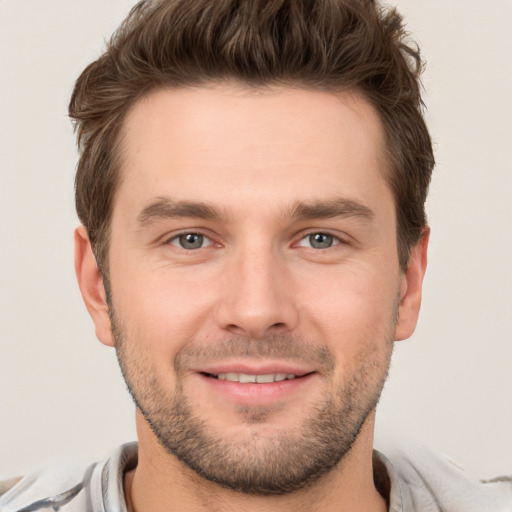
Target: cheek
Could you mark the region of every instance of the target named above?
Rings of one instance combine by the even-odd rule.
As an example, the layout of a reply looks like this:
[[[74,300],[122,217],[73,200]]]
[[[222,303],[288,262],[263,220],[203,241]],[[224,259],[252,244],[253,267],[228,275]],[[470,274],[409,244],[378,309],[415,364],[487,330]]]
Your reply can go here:
[[[212,290],[205,286],[206,279],[190,269],[185,272],[179,272],[162,269],[145,269],[138,266],[137,270],[124,268],[120,264],[117,268],[117,275],[112,275],[112,294],[117,317],[125,332],[130,334],[131,338],[142,340],[147,350],[158,351],[163,357],[165,352],[169,357],[176,353],[194,337],[199,325],[203,324],[210,308]],[[129,275],[130,279],[122,279],[122,275]]]
[[[341,358],[348,361],[361,347],[376,343],[383,344],[393,335],[396,315],[396,307],[399,290],[398,277],[376,273],[374,267],[368,266],[332,273],[328,279],[324,279],[322,288],[312,287],[301,296],[308,305],[303,308],[310,312],[308,320],[324,340],[333,346],[333,350],[339,353]]]
[[[389,308],[390,303],[393,304],[393,299],[398,295],[400,282],[398,272],[386,272],[386,268],[381,268],[371,264],[356,264],[343,266],[338,269],[327,269],[323,275],[317,275],[310,282],[306,294],[316,301],[321,301],[324,307],[339,305],[341,313],[345,308],[363,312],[375,310],[375,313]]]

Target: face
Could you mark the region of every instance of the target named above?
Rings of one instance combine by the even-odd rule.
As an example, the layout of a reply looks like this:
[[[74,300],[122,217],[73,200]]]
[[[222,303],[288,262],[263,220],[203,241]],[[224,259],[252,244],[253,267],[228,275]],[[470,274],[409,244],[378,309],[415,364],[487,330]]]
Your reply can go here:
[[[88,249],[78,249],[77,267],[83,293],[102,342],[116,346],[123,374],[157,444],[205,478],[243,492],[261,494],[295,491],[333,469],[348,453],[374,409],[387,374],[393,341],[410,335],[416,320],[424,262],[413,250],[411,271],[400,273],[397,252],[394,201],[385,179],[386,167],[382,129],[373,109],[359,96],[280,88],[254,91],[233,85],[219,86],[156,92],[138,103],[125,120],[123,136],[123,179],[115,199],[109,252],[111,303],[108,312],[98,291],[96,303],[90,290],[102,280],[84,263]]]

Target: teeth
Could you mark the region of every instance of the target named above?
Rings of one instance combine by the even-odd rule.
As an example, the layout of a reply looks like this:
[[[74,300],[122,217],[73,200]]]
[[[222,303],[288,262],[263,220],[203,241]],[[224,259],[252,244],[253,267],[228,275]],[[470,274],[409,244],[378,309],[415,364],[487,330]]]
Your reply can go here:
[[[256,383],[256,376],[254,375],[239,374],[239,382],[242,383]]]
[[[270,374],[268,375],[260,375],[256,376],[256,382],[261,383],[270,383],[274,381],[274,375]]]
[[[232,373],[219,373],[216,377],[220,380],[226,380],[234,382],[245,383],[268,383],[277,382],[281,381],[294,379],[296,378],[295,374],[289,374],[279,373],[275,374],[255,375]]]

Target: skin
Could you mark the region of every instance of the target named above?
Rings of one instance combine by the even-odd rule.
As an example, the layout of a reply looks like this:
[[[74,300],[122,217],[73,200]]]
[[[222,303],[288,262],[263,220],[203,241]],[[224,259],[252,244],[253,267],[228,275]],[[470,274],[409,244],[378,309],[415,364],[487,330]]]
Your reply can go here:
[[[220,442],[240,444],[287,438],[300,429],[328,394],[357,382],[359,393],[379,394],[387,372],[393,341],[408,338],[415,328],[420,307],[422,281],[426,266],[428,231],[412,250],[407,270],[402,273],[398,262],[394,200],[385,178],[387,172],[382,129],[376,113],[362,97],[347,92],[336,94],[283,87],[252,91],[236,83],[156,92],[136,104],[123,124],[123,180],[115,197],[109,254],[110,284],[117,325],[123,332],[123,356],[134,385],[143,395],[150,371],[163,394],[170,397],[179,386],[191,407]],[[265,496],[239,493],[207,481],[165,450],[138,409],[139,465],[126,479],[125,491],[129,507],[136,511],[185,510],[386,511],[386,504],[374,487],[371,461],[375,412],[370,410],[350,451],[335,467],[305,487],[292,493]],[[312,349],[324,347],[334,363],[328,367],[315,360],[294,362],[269,352],[261,359],[253,355],[188,360],[183,372],[176,372],[175,359],[191,349],[204,353],[227,340],[271,340],[273,336],[299,341]],[[262,387],[245,395],[236,384],[225,392],[197,372],[211,366],[234,365],[249,373],[278,364],[298,365],[311,375],[285,392],[265,395]],[[84,301],[94,321],[99,340],[108,346],[116,345],[103,284],[84,226],[75,232],[77,274]],[[185,215],[169,215],[169,200],[208,204],[217,215],[211,218],[196,210]],[[181,248],[179,235],[196,232],[205,236],[203,246],[195,250]],[[318,248],[311,245],[313,232],[332,235],[332,247]],[[297,204],[339,206],[336,216],[324,216],[319,208],[303,208],[297,216]]]

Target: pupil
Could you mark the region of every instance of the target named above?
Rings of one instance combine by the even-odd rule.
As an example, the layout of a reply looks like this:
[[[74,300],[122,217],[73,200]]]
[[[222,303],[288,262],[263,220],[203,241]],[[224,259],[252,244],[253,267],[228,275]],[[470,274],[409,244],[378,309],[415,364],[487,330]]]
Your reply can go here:
[[[330,235],[323,233],[317,233],[315,234],[310,236],[310,242],[313,248],[327,248],[331,247],[333,243],[333,239],[332,235]]]
[[[203,243],[203,235],[191,233],[192,234],[185,234],[180,237],[180,244],[183,248],[188,249],[197,249],[201,247]]]

